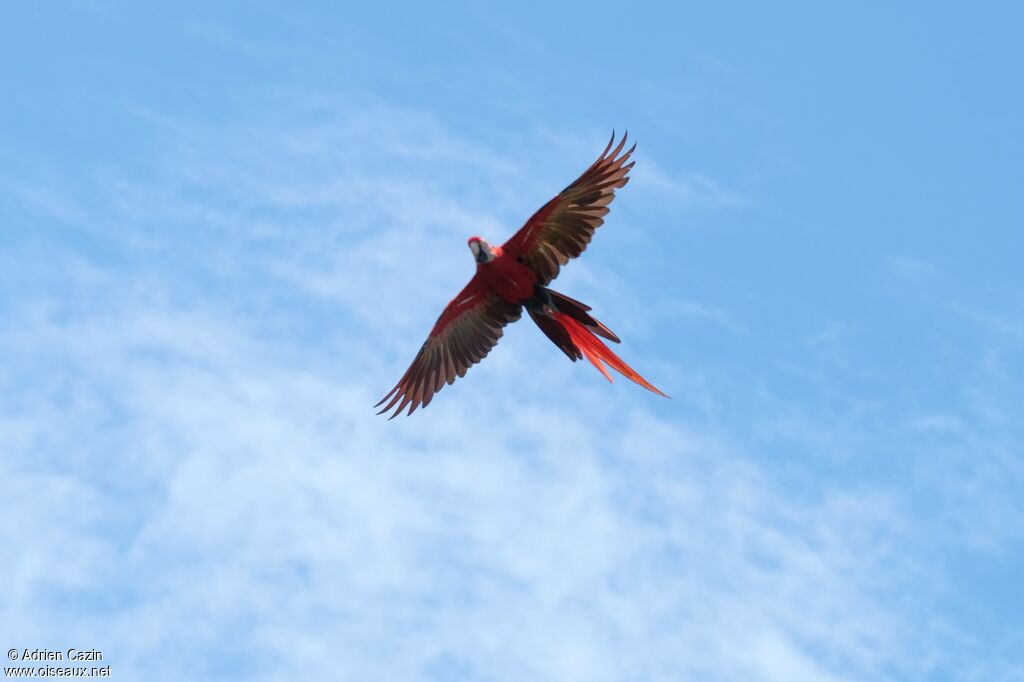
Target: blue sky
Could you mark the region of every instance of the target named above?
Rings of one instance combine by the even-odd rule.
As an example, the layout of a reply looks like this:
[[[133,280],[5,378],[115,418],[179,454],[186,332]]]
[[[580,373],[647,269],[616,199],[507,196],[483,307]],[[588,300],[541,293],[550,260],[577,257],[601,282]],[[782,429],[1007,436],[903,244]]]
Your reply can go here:
[[[1023,190],[1024,66],[1019,5],[913,3],[875,8],[805,4],[446,6],[188,3],[165,5],[99,1],[10,6],[0,27],[0,534],[0,643],[10,648],[100,648],[118,679],[295,680],[1024,680],[1024,426]],[[478,233],[499,243],[596,157],[612,128],[638,140],[637,168],[584,257],[564,270],[555,287],[586,302],[623,338],[622,357],[674,398],[666,402],[621,379],[611,386],[587,365],[569,363],[527,320],[511,327],[490,357],[412,418],[387,422],[370,408],[405,369],[438,313],[474,270],[464,239]]]

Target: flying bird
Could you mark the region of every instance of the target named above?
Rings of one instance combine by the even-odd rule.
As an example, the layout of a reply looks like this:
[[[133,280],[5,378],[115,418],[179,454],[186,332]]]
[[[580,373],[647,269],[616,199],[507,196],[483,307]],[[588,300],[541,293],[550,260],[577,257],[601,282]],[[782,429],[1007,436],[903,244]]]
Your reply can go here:
[[[444,309],[407,371],[393,388],[375,407],[387,403],[378,414],[394,410],[391,420],[407,407],[409,416],[419,405],[426,407],[442,387],[465,375],[468,368],[482,360],[502,336],[504,326],[519,319],[524,308],[543,333],[574,362],[586,357],[609,381],[613,380],[605,364],[641,386],[661,396],[668,397],[632,369],[602,342],[602,338],[619,344],[620,340],[612,331],[589,314],[591,307],[547,287],[566,263],[582,253],[607,214],[616,190],[626,185],[635,162],[629,160],[636,144],[623,153],[628,132],[615,147],[615,133],[598,159],[559,194],[543,206],[502,246],[493,246],[480,236],[469,237],[468,245],[476,262],[476,274]]]

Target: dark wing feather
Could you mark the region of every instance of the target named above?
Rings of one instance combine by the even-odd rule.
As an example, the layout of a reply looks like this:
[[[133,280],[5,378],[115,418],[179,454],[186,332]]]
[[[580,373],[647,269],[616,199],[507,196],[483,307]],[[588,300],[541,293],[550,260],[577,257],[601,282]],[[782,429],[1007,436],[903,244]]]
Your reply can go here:
[[[542,284],[547,284],[558,275],[560,267],[583,252],[597,228],[603,224],[603,216],[609,212],[608,206],[614,198],[614,190],[625,186],[629,179],[627,174],[635,162],[627,163],[636,145],[623,152],[628,132],[612,150],[615,139],[614,132],[607,147],[597,160],[572,183],[535,213],[503,247],[505,254],[517,258],[534,270]]]
[[[394,410],[391,420],[408,406],[410,415],[418,407],[428,405],[435,393],[445,385],[453,383],[457,377],[464,376],[468,368],[485,357],[501,337],[505,325],[520,318],[522,306],[506,302],[484,284],[476,274],[466,286],[445,308],[411,365],[395,386],[375,407],[389,401],[378,414]]]

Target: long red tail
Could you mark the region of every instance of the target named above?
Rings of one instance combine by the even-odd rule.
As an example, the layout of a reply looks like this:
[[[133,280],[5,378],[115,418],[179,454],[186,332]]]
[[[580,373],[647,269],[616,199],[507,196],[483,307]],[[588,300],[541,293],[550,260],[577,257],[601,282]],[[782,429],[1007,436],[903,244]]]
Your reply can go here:
[[[628,365],[611,350],[592,332],[572,317],[559,311],[549,311],[552,316],[565,330],[573,343],[588,361],[590,361],[610,382],[614,380],[602,362],[607,365],[635,383],[661,396],[670,397],[651,384]]]

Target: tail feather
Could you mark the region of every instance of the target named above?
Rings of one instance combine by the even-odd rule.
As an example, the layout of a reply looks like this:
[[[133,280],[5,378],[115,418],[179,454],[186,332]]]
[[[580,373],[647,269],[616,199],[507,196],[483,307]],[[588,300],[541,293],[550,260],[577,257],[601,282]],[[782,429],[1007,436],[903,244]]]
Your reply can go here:
[[[603,363],[607,365],[635,383],[665,398],[670,397],[658,389],[641,376],[613,352],[595,335],[594,331],[583,325],[572,315],[558,311],[552,311],[550,316],[564,328],[572,342],[582,355],[589,361],[611,382],[612,378]]]
[[[545,335],[574,362],[582,356],[564,326],[548,315],[528,308],[528,312],[530,316]]]
[[[556,309],[570,316],[596,334],[616,343],[620,343],[620,339],[609,329],[589,314],[590,307],[572,298],[554,290],[546,289]]]

